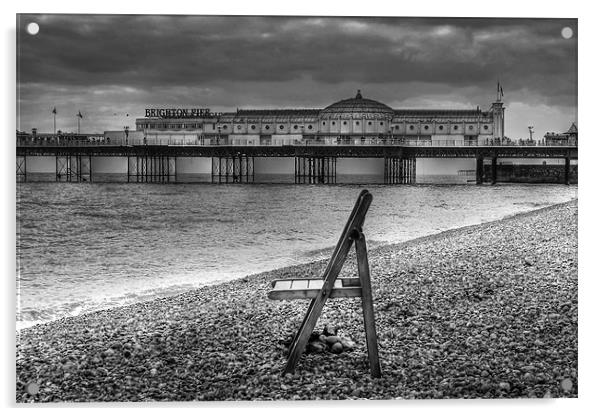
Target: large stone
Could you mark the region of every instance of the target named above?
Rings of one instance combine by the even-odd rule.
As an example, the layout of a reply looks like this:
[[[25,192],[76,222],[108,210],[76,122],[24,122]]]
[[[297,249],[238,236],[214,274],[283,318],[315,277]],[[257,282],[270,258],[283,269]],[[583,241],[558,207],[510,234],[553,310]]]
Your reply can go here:
[[[333,336],[337,335],[338,331],[338,328],[337,328],[332,325],[328,324],[327,326],[326,324],[323,330],[323,334],[327,336]]]
[[[343,346],[341,342],[337,342],[333,344],[331,348],[331,351],[336,354],[341,354],[339,353],[343,352]]]
[[[326,342],[330,345],[332,345],[336,343],[341,341],[339,337],[335,336],[327,336],[326,338]]]
[[[344,350],[351,350],[355,348],[356,344],[351,339],[347,338],[341,338],[341,343],[343,347]]]

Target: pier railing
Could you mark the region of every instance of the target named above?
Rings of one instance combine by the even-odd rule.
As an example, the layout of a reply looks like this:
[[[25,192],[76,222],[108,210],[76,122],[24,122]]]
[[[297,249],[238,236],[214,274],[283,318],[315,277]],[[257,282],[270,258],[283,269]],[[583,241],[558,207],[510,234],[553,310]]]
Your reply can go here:
[[[18,137],[17,142],[17,147],[46,147],[119,146],[184,146],[233,147],[247,146],[251,147],[272,146],[295,146],[299,147],[308,146],[374,146],[433,147],[497,147],[501,146],[510,147],[577,147],[577,140],[571,140],[563,142],[517,140],[488,140],[484,141],[470,140],[422,140],[387,138],[361,139],[306,139],[289,141],[277,140],[246,141],[242,140],[229,141],[225,139],[189,139],[167,138],[127,139],[88,139],[42,138],[26,138]]]

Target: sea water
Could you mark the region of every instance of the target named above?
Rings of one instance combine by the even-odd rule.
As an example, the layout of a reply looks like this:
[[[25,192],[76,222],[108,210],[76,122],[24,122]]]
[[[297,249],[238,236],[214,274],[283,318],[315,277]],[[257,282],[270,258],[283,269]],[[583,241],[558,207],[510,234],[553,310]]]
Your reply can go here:
[[[305,185],[275,184],[216,185],[199,183],[175,184],[84,183],[30,182],[17,184],[17,328],[87,312],[175,294],[198,287],[280,267],[302,263],[329,256],[329,249],[334,246],[361,189],[368,188],[374,197],[364,228],[370,249],[379,245],[404,241],[458,227],[499,219],[506,216],[570,200],[577,197],[577,185],[500,184],[495,186],[467,184],[380,185],[376,184]],[[448,182],[458,182],[458,177],[450,177]]]

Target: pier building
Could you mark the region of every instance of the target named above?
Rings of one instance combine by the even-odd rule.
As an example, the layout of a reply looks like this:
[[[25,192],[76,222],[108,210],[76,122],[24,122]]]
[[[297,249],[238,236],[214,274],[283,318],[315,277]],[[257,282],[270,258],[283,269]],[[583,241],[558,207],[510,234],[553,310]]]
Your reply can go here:
[[[420,144],[452,146],[477,145],[504,141],[504,105],[498,98],[488,110],[476,109],[395,109],[381,102],[363,97],[359,89],[355,97],[341,100],[321,109],[239,109],[235,112],[217,113],[197,109],[161,111],[157,109],[146,110],[147,117],[136,119],[136,130],[142,133],[148,144],[164,143],[200,145],[209,144],[226,144],[244,146],[277,145],[291,145],[311,143],[327,145],[345,144],[352,145],[375,144],[384,139],[394,142],[413,142]]]

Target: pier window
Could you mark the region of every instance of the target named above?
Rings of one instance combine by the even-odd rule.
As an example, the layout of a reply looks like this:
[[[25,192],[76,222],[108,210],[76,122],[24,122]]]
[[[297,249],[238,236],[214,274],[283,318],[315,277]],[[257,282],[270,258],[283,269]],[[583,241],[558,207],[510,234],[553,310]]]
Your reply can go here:
[[[369,120],[368,125],[372,125],[372,122],[370,121]]]
[[[485,125],[483,126],[484,130],[488,130],[489,126],[487,125]]]
[[[285,128],[283,127],[285,126],[281,125],[279,126],[280,130],[283,130]]]
[[[469,130],[473,130],[474,128],[474,126],[470,125],[469,128]]]
[[[414,126],[412,125],[410,125],[409,128],[410,130],[414,130]]]
[[[335,121],[332,121],[332,125],[334,126],[336,124]]]
[[[327,124],[323,121],[322,125],[323,123],[323,127],[324,126]]]
[[[456,130],[458,130],[458,126],[456,125],[454,125],[453,129]]]
[[[425,127],[424,125],[424,130],[428,130],[429,128],[429,127],[427,124]]]
[[[294,125],[293,127],[296,131],[298,129],[298,125]]]
[[[241,124],[240,126],[239,124],[237,127],[238,130],[241,130],[242,128]]]
[[[359,125],[360,124],[359,121],[355,121],[357,122],[354,124]]]
[[[347,122],[345,121],[344,120],[343,125],[347,125]]]
[[[256,126],[255,125],[251,125],[251,129],[254,130],[256,129]]]
[[[380,125],[383,126],[383,122],[381,120]]]
[[[313,128],[312,125],[308,125],[307,129],[308,128],[310,130]]]
[[[223,125],[223,129],[225,130],[229,127],[227,125]]]
[[[442,129],[443,131],[443,127],[441,124],[439,127],[440,132]]]
[[[399,125],[395,125],[395,130],[399,130]]]
[[[269,130],[269,125],[265,125],[265,129],[268,130]]]

